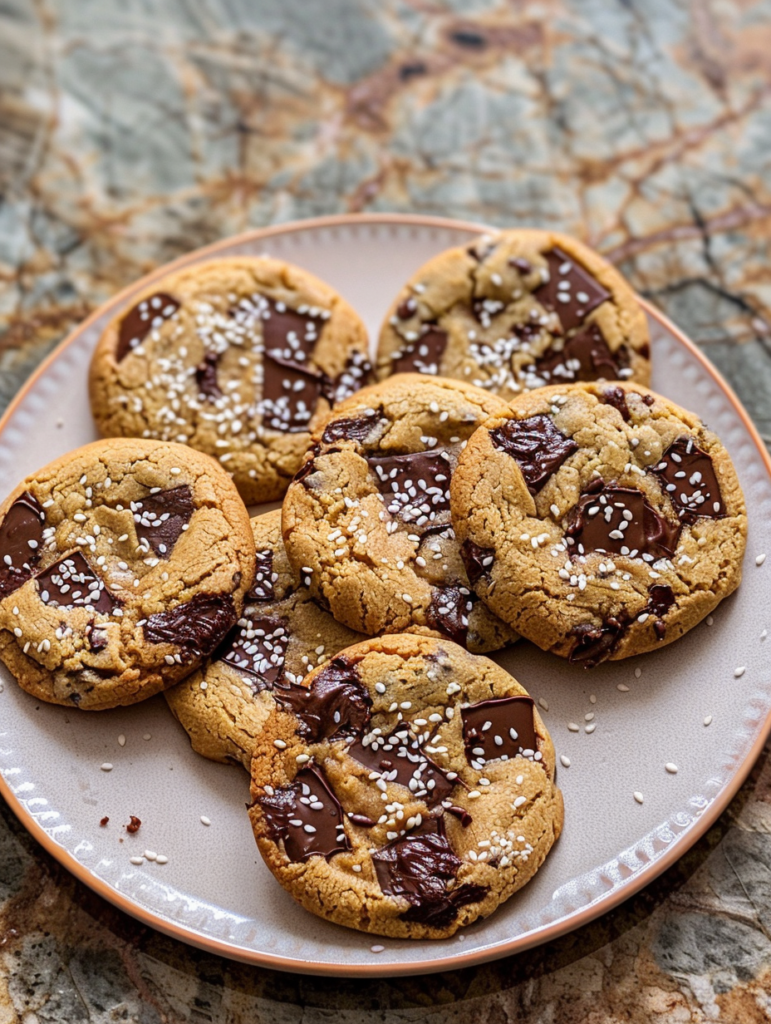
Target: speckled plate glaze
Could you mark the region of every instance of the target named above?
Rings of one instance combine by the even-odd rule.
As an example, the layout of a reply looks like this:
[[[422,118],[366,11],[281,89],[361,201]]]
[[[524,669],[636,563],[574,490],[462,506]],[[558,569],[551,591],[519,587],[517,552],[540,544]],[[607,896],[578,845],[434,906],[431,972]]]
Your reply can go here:
[[[312,973],[350,975],[408,974],[459,967],[509,954],[563,934],[604,913],[641,888],[686,851],[728,805],[760,751],[771,724],[771,665],[762,635],[771,622],[768,600],[771,559],[758,567],[756,557],[771,549],[771,465],[755,430],[729,387],[693,345],[657,312],[646,306],[653,336],[654,388],[701,414],[724,441],[736,464],[749,507],[750,530],[743,585],[713,618],[661,652],[583,672],[522,642],[496,659],[539,699],[557,749],[571,764],[558,770],[566,807],[565,832],[535,879],[496,913],[450,941],[423,943],[380,939],[325,923],[303,912],[275,882],[259,858],[244,808],[249,789],[246,773],[197,758],[160,697],[126,710],[88,714],[40,704],[21,691],[3,669],[0,699],[0,790],[33,836],[66,867],[105,898],[152,926],[208,950],[265,966]],[[175,269],[217,255],[268,253],[294,262],[327,279],[361,312],[373,337],[397,287],[430,256],[483,230],[471,224],[419,217],[370,215],[321,219],[253,232],[192,253],[172,265]],[[53,353],[21,392],[0,425],[0,480],[5,494],[29,471],[96,436],[88,408],[86,374],[92,349],[106,321],[139,290],[171,268],[166,267],[128,289],[92,316]],[[130,862],[147,849],[168,858],[168,862]],[[142,819],[141,831],[131,836],[123,829],[132,814]],[[594,712],[594,731],[587,734],[585,716]]]

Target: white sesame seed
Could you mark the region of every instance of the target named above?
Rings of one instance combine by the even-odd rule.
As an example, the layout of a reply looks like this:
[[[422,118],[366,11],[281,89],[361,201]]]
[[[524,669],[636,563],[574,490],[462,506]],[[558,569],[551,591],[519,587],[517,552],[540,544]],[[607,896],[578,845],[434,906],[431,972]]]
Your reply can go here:
[[[212,824],[211,823],[210,819],[206,816],[202,815],[200,818],[201,823],[205,826],[209,826]]]
[[[593,733],[596,728],[596,722],[591,722],[585,726],[585,733],[589,734]]]
[[[574,732],[578,732],[580,728],[578,724],[574,722],[568,722],[567,727],[569,731]]]
[[[671,762],[665,764],[665,769],[668,773],[672,774],[676,774],[678,771],[678,766]]]
[[[618,683],[620,684],[617,684],[617,689],[621,692],[629,692],[630,689],[628,685],[622,683]]]
[[[147,733],[145,734],[143,734],[143,740],[148,741],[151,739],[151,734]]]
[[[549,708],[548,702],[543,698],[539,698],[538,702],[540,707],[544,710],[548,712]]]
[[[643,802],[643,795],[641,792],[637,791],[633,794],[635,800],[638,804],[642,804]]]
[[[636,680],[640,678],[642,674],[642,670],[640,667],[636,667],[634,672]]]
[[[118,743],[121,747],[125,746],[126,742],[126,736],[122,734],[118,736]]]
[[[376,944],[371,946],[371,952],[376,953],[381,953],[386,948],[382,945]],[[360,871],[360,866],[359,869]]]
[[[201,681],[200,686],[201,691],[206,691],[208,688],[208,683],[205,681]]]
[[[149,861],[157,861],[157,852],[150,850],[144,850],[144,858]]]
[[[566,768],[570,767],[571,763],[570,759],[564,754],[560,756],[561,764]]]
[[[480,797],[481,793],[477,790],[473,790],[467,793],[468,800],[469,799],[475,799]]]
[[[710,616],[707,616],[706,622],[708,626],[712,626],[714,622],[714,618],[712,615],[708,615]]]
[[[713,715],[709,715],[704,718],[703,722],[704,726],[709,726],[711,723],[713,719]]]
[[[134,865],[138,866],[143,864],[143,857],[140,856],[130,857],[130,863]]]
[[[113,770],[113,766],[112,763],[106,762],[100,765],[101,770],[105,772],[109,772]]]
[[[160,865],[164,865],[164,864],[168,863],[168,857],[164,855],[158,855],[156,859],[156,863]]]
[[[281,739],[276,739],[273,744],[276,748],[281,750],[286,749],[287,744]]]
[[[765,552],[756,556],[755,562],[758,567],[762,566],[766,558]]]
[[[592,712],[589,712],[584,715],[585,721],[590,722],[594,719],[596,713]]]
[[[596,704],[597,699],[596,695],[592,694],[589,696],[589,700],[592,705]]]
[[[746,666],[739,666],[734,671],[734,678],[741,678],[745,674],[746,670]]]

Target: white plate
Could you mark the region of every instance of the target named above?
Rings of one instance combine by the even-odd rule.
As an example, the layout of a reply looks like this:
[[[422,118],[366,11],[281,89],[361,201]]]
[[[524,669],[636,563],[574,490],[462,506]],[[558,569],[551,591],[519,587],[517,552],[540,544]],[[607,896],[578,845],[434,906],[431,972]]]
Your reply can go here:
[[[320,921],[301,910],[273,879],[259,858],[243,806],[248,796],[247,774],[197,758],[160,697],[129,709],[89,714],[39,703],[21,691],[3,669],[0,699],[0,790],[32,834],[71,871],[107,899],[156,928],[211,951],[263,965],[314,973],[371,975],[426,972],[488,960],[563,934],[618,904],[667,867],[701,835],[728,803],[759,753],[770,724],[771,671],[761,632],[771,625],[767,588],[771,562],[757,568],[755,556],[771,549],[771,469],[757,435],[732,392],[694,347],[652,309],[654,387],[702,415],[721,437],[736,463],[751,515],[745,579],[738,593],[720,606],[711,627],[704,624],[661,652],[583,672],[522,642],[496,659],[550,708],[544,715],[559,754],[568,756],[572,766],[558,770],[567,808],[564,834],[533,881],[488,919],[466,930],[462,941],[424,942],[381,940]],[[217,255],[264,253],[293,261],[328,280],[362,313],[373,336],[392,296],[415,269],[434,253],[467,240],[479,228],[456,222],[385,215],[327,219],[254,232],[189,255],[175,267]],[[0,489],[4,494],[29,472],[96,436],[87,401],[86,374],[91,351],[108,316],[148,282],[146,278],[93,316],[57,350],[20,394],[0,427]],[[168,864],[131,865],[129,857],[148,848],[168,856]],[[568,732],[567,721],[582,722],[590,709],[596,713],[594,734]],[[131,837],[121,828],[133,813],[142,819],[141,832]],[[667,761],[680,766],[677,775],[664,771]],[[105,761],[115,764],[110,774],[99,770]],[[644,793],[644,804],[635,803],[633,791]]]

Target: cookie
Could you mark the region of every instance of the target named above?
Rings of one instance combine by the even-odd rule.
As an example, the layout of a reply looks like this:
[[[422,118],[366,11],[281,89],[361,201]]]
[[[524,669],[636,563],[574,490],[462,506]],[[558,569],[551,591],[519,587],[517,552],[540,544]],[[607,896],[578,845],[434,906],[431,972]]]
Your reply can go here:
[[[633,291],[620,274],[598,254],[570,236],[540,230],[514,229],[483,236],[471,244],[442,252],[419,269],[395,298],[380,331],[377,366],[379,379],[394,373],[415,371],[459,379],[486,389],[508,400],[524,391],[551,384],[602,379],[650,383],[650,350],[646,318]]]
[[[194,751],[214,761],[241,763],[249,771],[256,738],[274,704],[272,693],[274,686],[300,683],[307,673],[346,647],[363,640],[362,634],[349,630],[316,605],[287,560],[281,537],[281,511],[277,509],[251,519],[257,567],[255,581],[247,595],[242,617],[211,658],[199,670],[164,694],[170,709],[189,735]]]
[[[417,630],[446,636],[477,654],[496,650],[515,639],[513,632],[486,609],[471,590],[450,521],[449,482],[461,450],[477,426],[493,414],[505,415],[505,403],[470,385],[418,375],[400,375],[362,391],[338,407],[313,438],[314,444],[283,503],[283,534],[288,557],[315,598],[346,626],[369,635]]]
[[[376,934],[408,938],[444,938],[492,911],[533,877],[562,830],[563,800],[555,782],[555,748],[532,701],[520,684],[489,659],[472,655],[451,642],[413,635],[393,635],[358,643],[306,677],[302,685],[276,691],[276,704],[259,737],[252,766],[252,801],[250,816],[260,852],[272,873],[305,909],[339,924]]]
[[[90,710],[131,704],[151,696],[185,677],[209,655],[239,618],[256,567],[248,515],[229,476],[211,458],[181,445],[144,440],[113,439],[92,443],[63,456],[24,480],[0,507],[0,657],[24,690],[45,701]]]
[[[215,457],[232,477],[247,504],[279,499],[302,460],[312,431],[334,403],[352,394],[370,375],[367,332],[356,312],[329,286],[298,267],[271,258],[239,257],[210,261],[173,273],[147,289],[108,325],[95,350],[90,369],[90,392],[93,416],[105,436],[145,437],[184,443]]]
[[[592,383],[547,388],[519,397],[506,415],[493,417],[469,441],[454,475],[451,492],[453,520],[475,591],[495,613],[539,646],[586,667],[651,651],[680,637],[710,613],[740,582],[747,527],[744,499],[731,459],[717,437],[696,416],[655,393],[635,385]]]

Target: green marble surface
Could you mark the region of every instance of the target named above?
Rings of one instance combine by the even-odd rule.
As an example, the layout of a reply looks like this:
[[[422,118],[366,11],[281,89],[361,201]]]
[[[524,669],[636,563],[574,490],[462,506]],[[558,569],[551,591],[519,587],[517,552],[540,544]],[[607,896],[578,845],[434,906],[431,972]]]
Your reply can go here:
[[[396,210],[462,217],[501,225],[536,224],[574,232],[610,256],[638,288],[689,333],[732,382],[767,441],[771,436],[771,3],[765,0],[115,0],[0,0],[0,408],[8,401],[41,358],[98,303],[159,263],[245,228],[327,213]],[[419,978],[361,982],[305,978],[245,967],[190,949],[136,923],[90,893],[40,850],[4,806],[0,808],[0,1024],[317,1022],[572,1023],[771,1020],[771,771],[765,753],[730,809],[686,857],[648,889],[597,922],[551,945],[481,968]]]

